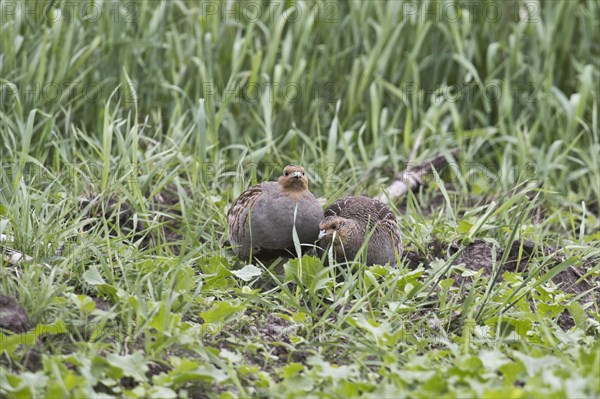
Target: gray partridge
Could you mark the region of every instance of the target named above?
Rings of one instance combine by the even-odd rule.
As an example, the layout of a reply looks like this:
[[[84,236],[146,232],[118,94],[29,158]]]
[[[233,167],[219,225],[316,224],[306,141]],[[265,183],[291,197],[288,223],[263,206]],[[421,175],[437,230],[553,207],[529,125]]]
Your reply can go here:
[[[315,197],[308,189],[308,181],[304,168],[300,166],[289,165],[284,168],[282,176],[275,182],[265,182],[248,188],[234,201],[227,215],[228,225],[228,240],[235,254],[242,259],[246,260],[264,250],[281,250],[294,248],[293,231],[294,225],[301,244],[314,244],[319,237],[319,223],[324,214],[321,206]]]
[[[394,215],[386,205],[377,200],[362,196],[349,196],[336,201],[327,208],[324,213],[325,217],[320,224],[319,246],[324,250],[331,246],[337,262],[354,259],[368,237],[368,242],[366,248],[366,265],[379,264],[383,265],[388,263],[392,265],[397,265],[397,257],[401,256],[403,249],[400,230]]]

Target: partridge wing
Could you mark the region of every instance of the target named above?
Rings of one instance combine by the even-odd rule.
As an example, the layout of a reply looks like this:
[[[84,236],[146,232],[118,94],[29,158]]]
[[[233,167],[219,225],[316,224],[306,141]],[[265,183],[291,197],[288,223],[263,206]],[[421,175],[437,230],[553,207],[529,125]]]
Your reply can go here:
[[[230,237],[235,241],[239,241],[238,237],[242,235],[243,231],[246,227],[246,221],[248,212],[253,206],[258,197],[262,194],[263,191],[261,185],[256,185],[250,187],[240,194],[240,195],[233,203],[227,214],[227,217]]]

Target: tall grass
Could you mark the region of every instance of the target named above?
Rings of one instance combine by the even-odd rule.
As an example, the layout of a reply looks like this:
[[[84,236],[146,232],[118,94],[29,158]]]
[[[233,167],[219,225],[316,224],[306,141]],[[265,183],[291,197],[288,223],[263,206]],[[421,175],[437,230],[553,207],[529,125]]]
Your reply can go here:
[[[40,332],[51,325],[64,340],[51,338],[21,346],[6,338],[0,380],[1,396],[96,396],[102,392],[133,396],[170,396],[185,388],[190,396],[223,385],[239,395],[409,396],[486,396],[598,395],[592,384],[598,369],[592,338],[597,332],[598,299],[589,299],[594,289],[572,296],[550,279],[571,266],[585,271],[581,280],[598,277],[600,170],[600,128],[598,123],[600,66],[600,5],[596,0],[524,1],[276,1],[0,1],[0,233],[11,237],[10,245],[34,257],[36,261],[0,268],[0,291],[18,297]],[[398,268],[329,264],[312,257],[287,262],[281,275],[267,263],[260,278],[245,280],[229,272],[240,264],[222,247],[226,232],[225,208],[247,185],[276,177],[286,163],[300,163],[308,169],[311,190],[329,203],[345,194],[379,195],[398,171],[415,162],[458,148],[457,163],[435,173],[427,189],[409,194],[401,204],[391,204],[399,218],[408,252],[423,255],[415,266],[406,255]],[[504,252],[490,257],[491,275],[455,264],[469,245],[482,240]],[[516,239],[521,260],[524,239],[537,243],[527,273],[501,269]],[[281,339],[263,327],[275,318],[298,329]],[[571,313],[578,330],[565,334],[557,324],[562,311]],[[537,368],[542,356],[552,359],[545,374]],[[473,284],[454,282],[473,275]],[[496,341],[485,341],[488,327]],[[39,365],[29,358],[41,351]],[[539,345],[528,345],[531,337],[540,338]],[[435,330],[435,338],[419,336]],[[87,332],[86,323],[99,327]]]

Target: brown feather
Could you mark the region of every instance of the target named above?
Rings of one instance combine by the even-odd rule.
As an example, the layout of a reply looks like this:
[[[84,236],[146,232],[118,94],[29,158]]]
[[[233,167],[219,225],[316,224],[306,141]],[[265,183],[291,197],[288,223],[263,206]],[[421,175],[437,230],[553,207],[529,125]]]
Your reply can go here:
[[[402,246],[401,233],[394,214],[386,205],[377,200],[362,196],[349,196],[336,201],[327,208],[324,213],[325,217],[319,227],[326,234],[321,240],[322,246],[326,247],[331,244],[332,231],[336,231],[338,239],[332,245],[338,261],[347,260],[354,258],[365,241],[369,236],[369,241],[367,245],[367,264],[382,263],[397,264],[396,255],[402,255]],[[343,245],[343,251],[339,250]]]

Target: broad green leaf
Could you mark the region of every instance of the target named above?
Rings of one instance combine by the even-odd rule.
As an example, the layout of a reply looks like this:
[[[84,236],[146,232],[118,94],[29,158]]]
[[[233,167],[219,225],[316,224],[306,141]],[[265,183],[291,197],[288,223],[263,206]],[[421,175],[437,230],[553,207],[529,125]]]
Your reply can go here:
[[[143,382],[147,380],[145,373],[149,370],[146,364],[146,360],[143,352],[137,351],[129,355],[120,355],[115,353],[111,353],[106,356],[106,359],[111,366],[113,370],[117,372],[116,376],[128,376],[133,378],[139,382]]]
[[[208,311],[201,312],[201,316],[206,323],[212,323],[225,322],[230,320],[233,315],[245,309],[246,306],[236,301],[232,301],[232,303],[224,301],[216,302]]]
[[[246,282],[251,280],[262,275],[262,270],[252,265],[246,265],[246,266],[239,270],[232,270],[231,272],[232,274]]]

